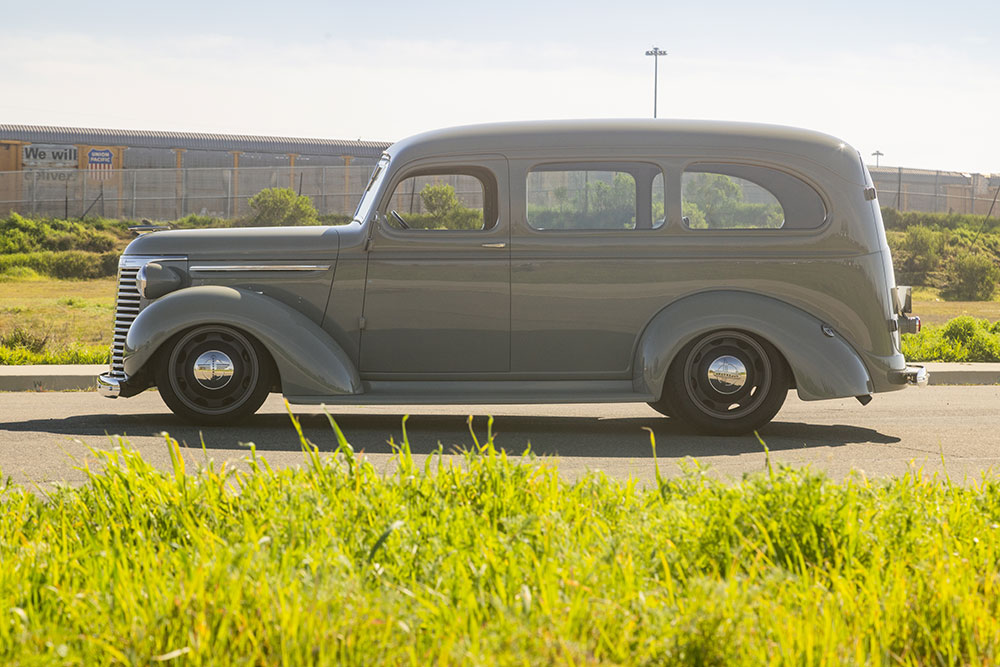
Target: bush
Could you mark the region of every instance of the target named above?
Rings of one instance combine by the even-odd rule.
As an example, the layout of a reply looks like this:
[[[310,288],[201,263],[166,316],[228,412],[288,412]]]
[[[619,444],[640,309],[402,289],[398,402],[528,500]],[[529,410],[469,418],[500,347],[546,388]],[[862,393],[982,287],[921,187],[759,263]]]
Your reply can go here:
[[[40,252],[0,255],[0,275],[22,272],[26,269],[41,275],[64,279],[91,279],[116,275],[117,271],[118,254],[116,252],[96,253],[74,250],[61,252]]]
[[[117,234],[105,230],[112,228],[112,222],[103,220],[84,223],[72,221],[49,219],[28,219],[12,212],[6,219],[0,220],[0,254],[26,253],[49,250],[54,251],[81,250],[91,252],[108,252],[122,245],[127,238],[128,232],[124,223],[115,223]]]
[[[23,349],[33,353],[41,353],[45,348],[49,340],[49,336],[35,333],[27,330],[19,326],[17,326],[9,333],[4,335],[0,335],[0,346],[16,349]]]
[[[908,361],[986,362],[1000,362],[1000,322],[992,324],[987,320],[966,316],[960,316],[939,327],[926,327],[920,333],[902,336],[902,350]]]
[[[915,226],[907,229],[902,245],[906,255],[902,268],[918,279],[911,282],[918,284],[926,284],[927,274],[938,269],[945,242],[945,238],[943,234],[926,227]]]
[[[966,252],[955,257],[950,266],[950,272],[951,281],[947,288],[941,293],[946,298],[954,300],[985,301],[992,299],[996,289],[1000,273],[993,259],[982,254]]]
[[[254,214],[249,223],[254,226],[279,226],[312,225],[319,224],[318,213],[308,196],[298,195],[290,188],[268,188],[261,191],[249,199],[249,205]]]
[[[911,227],[926,227],[955,230],[962,229],[969,229],[977,231],[982,227],[985,234],[1000,230],[1000,219],[994,218],[986,219],[986,216],[942,213],[912,212],[903,212],[887,207],[882,207],[881,211],[884,225],[887,230],[905,230]]]

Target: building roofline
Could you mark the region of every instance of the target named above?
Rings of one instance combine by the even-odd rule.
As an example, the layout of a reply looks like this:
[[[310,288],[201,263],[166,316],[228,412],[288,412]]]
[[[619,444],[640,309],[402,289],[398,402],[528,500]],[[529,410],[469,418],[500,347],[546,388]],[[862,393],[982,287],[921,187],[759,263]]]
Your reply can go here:
[[[36,143],[58,143],[197,150],[215,150],[318,155],[347,155],[377,158],[389,146],[390,142],[248,135],[188,132],[175,132],[144,130],[131,130],[9,124],[0,124],[0,139]]]

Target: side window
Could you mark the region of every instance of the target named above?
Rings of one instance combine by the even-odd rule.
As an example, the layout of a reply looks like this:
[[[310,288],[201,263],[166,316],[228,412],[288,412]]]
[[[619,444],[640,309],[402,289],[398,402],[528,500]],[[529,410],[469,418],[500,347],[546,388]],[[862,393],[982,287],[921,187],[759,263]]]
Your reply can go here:
[[[401,229],[420,230],[461,230],[470,231],[492,229],[498,222],[498,202],[496,181],[489,171],[480,169],[465,171],[439,172],[421,172],[406,178],[398,183],[388,201],[386,211],[389,224]]]
[[[618,230],[651,229],[662,226],[664,218],[664,179],[658,166],[644,163],[569,163],[538,165],[528,173],[526,186],[527,221],[532,228],[540,230]]]
[[[813,229],[823,225],[827,214],[823,200],[813,188],[801,180],[783,172],[761,166],[714,163],[699,163],[688,166],[682,177],[682,213],[685,225],[691,229]]]

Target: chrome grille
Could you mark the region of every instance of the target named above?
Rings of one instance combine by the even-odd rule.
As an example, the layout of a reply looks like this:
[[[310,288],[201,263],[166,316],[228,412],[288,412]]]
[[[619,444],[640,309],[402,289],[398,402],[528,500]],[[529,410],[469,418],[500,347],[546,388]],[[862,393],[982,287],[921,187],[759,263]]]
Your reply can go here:
[[[109,375],[124,381],[129,378],[124,370],[124,349],[126,337],[141,308],[140,296],[136,281],[136,277],[141,267],[150,262],[187,262],[187,256],[122,255],[119,262],[118,288],[116,300],[110,370]]]
[[[135,281],[139,267],[125,262],[124,257],[119,267],[117,292],[111,356],[110,374],[125,381],[127,377],[124,371],[123,360],[125,339],[129,329],[140,309],[140,296]]]

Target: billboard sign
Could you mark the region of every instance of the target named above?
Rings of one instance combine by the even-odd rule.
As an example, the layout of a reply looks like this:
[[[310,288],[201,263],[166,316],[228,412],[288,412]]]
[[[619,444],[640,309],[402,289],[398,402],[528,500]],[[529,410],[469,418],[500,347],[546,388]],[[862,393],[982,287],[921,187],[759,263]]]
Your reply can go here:
[[[92,148],[87,152],[87,163],[89,172],[91,177],[98,180],[108,180],[111,176],[111,172],[113,165],[113,152],[109,149]]]
[[[21,146],[21,163],[22,169],[51,169],[78,168],[78,150],[76,146],[70,145],[38,144],[29,144]]]

